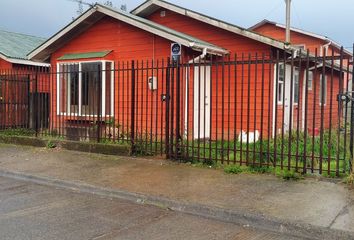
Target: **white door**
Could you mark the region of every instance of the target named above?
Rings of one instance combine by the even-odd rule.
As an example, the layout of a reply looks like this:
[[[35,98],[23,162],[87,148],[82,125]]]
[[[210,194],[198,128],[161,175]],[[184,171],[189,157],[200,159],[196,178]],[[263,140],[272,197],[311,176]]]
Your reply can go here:
[[[286,66],[285,82],[284,103],[284,120],[283,124],[285,132],[291,131],[290,126],[291,121],[293,124],[294,114],[294,108],[297,104],[298,106],[299,96],[299,73],[298,69],[294,68],[292,73],[291,69],[291,66],[287,65]],[[292,100],[291,99],[291,82],[293,84],[292,91],[293,89]],[[292,80],[292,75],[293,73],[293,78]]]
[[[194,69],[194,117],[193,115],[194,123],[194,135],[193,133],[195,139],[201,138],[202,139],[206,138],[210,138],[210,99],[211,101],[210,94],[210,76],[211,72],[210,70],[210,66],[195,66]]]

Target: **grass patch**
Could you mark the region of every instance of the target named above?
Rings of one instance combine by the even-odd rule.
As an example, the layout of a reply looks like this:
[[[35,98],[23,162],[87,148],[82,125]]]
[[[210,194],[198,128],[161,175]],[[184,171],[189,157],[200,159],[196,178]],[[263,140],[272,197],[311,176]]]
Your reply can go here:
[[[224,172],[228,174],[239,174],[244,172],[246,170],[240,166],[236,165],[228,165],[224,167]]]
[[[247,143],[237,141],[237,135],[234,140],[226,141],[217,140],[219,141],[200,140],[188,141],[183,141],[183,155],[194,159],[211,159],[220,163],[229,164],[239,164],[241,161],[244,165],[251,166],[248,172],[270,173],[272,168],[262,166],[273,166],[282,167],[282,169],[295,168],[300,171],[305,168],[309,169],[313,168],[315,171],[321,167],[323,173],[332,172],[338,168],[340,172],[348,172],[350,152],[349,149],[349,140],[345,144],[344,134],[334,130],[325,130],[322,137],[318,136],[314,137],[307,135],[306,139],[303,132],[294,132],[283,134],[285,136],[277,135],[277,139],[265,139],[262,141]],[[320,156],[322,156],[322,167],[320,162]],[[328,174],[332,178],[333,173]],[[339,161],[336,160],[338,155]]]
[[[46,146],[49,150],[50,149],[56,148],[56,144],[51,141],[48,141]]]
[[[8,128],[10,129],[5,129],[0,131],[0,134],[7,136],[35,136],[36,132],[35,131],[31,129],[19,128]]]
[[[354,184],[354,173],[350,174],[350,175],[346,177],[345,182],[347,184],[353,186]]]
[[[296,172],[293,170],[284,170],[276,169],[275,173],[276,175],[277,176],[285,180],[290,181],[296,181],[300,180],[304,178],[301,174]]]

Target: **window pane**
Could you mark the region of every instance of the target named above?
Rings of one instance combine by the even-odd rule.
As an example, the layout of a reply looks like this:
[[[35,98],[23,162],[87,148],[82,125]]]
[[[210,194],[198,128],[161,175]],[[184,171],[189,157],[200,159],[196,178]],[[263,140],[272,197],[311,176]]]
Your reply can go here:
[[[60,65],[59,68],[59,82],[58,80],[59,94],[58,98],[59,104],[59,111],[60,113],[64,113],[67,112],[67,100],[68,102],[67,93],[67,89],[68,81],[67,77],[68,67],[65,65]]]
[[[106,77],[105,81],[106,89],[105,97],[106,95],[105,108],[106,115],[112,115],[111,110],[111,102],[112,98],[111,93],[112,87],[111,89],[112,81],[112,64],[111,62],[107,62],[106,65]]]
[[[313,80],[313,71],[309,71],[308,74],[308,89],[311,90],[312,90]]]
[[[279,82],[284,82],[285,76],[285,71],[284,66],[285,65],[281,64],[279,66]]]
[[[79,99],[79,68],[78,64],[74,64],[76,65],[69,65],[68,68],[68,76],[70,87],[70,113],[78,113],[79,111],[78,101]]]
[[[101,78],[101,74],[102,64],[98,62],[94,63],[82,63],[82,114],[87,115],[97,115],[97,114],[101,108],[102,103],[101,96],[102,87],[100,82]]]
[[[327,100],[327,76],[324,76],[324,80],[322,75],[321,73],[320,78],[320,84],[319,99],[320,97],[319,101],[321,105],[324,104],[326,104]],[[322,88],[324,89],[324,92],[322,93]],[[323,88],[322,86],[323,83]],[[323,98],[322,95],[323,94]],[[323,99],[323,103],[322,101]]]
[[[298,104],[299,102],[299,71],[297,70],[295,70],[294,79],[294,103]]]
[[[278,101],[280,104],[283,100],[283,83],[278,83]]]

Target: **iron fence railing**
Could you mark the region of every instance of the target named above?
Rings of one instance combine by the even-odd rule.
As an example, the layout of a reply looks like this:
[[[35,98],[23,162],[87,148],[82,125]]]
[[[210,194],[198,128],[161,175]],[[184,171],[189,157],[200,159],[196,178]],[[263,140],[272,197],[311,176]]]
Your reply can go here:
[[[169,158],[193,161],[219,162],[223,164],[235,164],[260,167],[276,167],[303,172],[338,174],[349,171],[351,155],[350,148],[353,143],[352,132],[353,121],[351,104],[352,84],[352,59],[342,51],[338,52],[333,50],[326,56],[320,53],[296,52],[289,54],[273,51],[266,53],[243,54],[231,56],[197,58],[188,62],[167,60],[118,62],[102,61],[58,64],[58,69],[44,69],[2,71],[0,78],[0,127],[4,133],[22,129],[41,137],[64,138],[77,141],[94,141],[104,143],[130,143],[135,154],[154,155],[165,155]]]

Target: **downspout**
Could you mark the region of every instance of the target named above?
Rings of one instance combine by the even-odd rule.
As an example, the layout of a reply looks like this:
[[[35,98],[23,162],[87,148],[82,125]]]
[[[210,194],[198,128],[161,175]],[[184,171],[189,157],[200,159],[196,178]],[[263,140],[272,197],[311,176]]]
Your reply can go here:
[[[207,48],[203,48],[202,54],[199,56],[198,56],[195,58],[189,61],[189,63],[194,63],[198,61],[199,60],[201,60],[205,58],[207,54]]]
[[[331,39],[330,41],[329,39],[328,42],[320,47],[322,48],[320,55],[321,56],[323,56],[323,49],[328,49],[328,48],[332,43]]]

